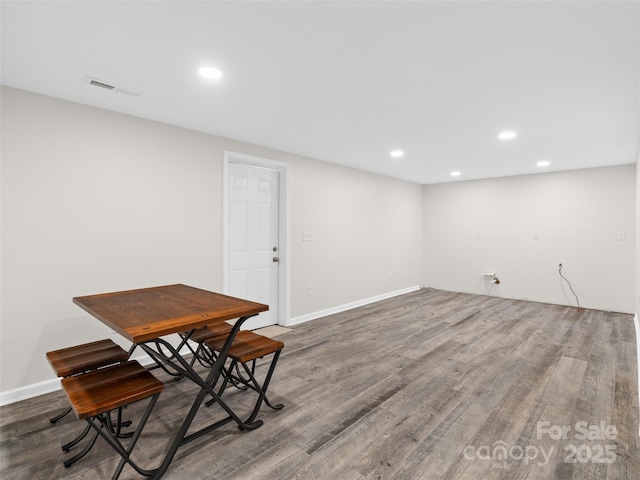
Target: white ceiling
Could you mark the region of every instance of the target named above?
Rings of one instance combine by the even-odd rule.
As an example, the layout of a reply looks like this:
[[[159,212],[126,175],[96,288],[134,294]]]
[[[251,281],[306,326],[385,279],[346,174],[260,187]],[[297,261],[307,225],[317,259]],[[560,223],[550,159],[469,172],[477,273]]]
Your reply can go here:
[[[284,2],[145,1],[141,2],[1,1],[1,84],[68,100],[248,142],[425,184],[452,181],[451,170],[463,172],[455,181],[541,172],[535,163],[543,158],[552,162],[546,171],[635,163],[640,131],[640,1],[568,2],[430,2],[426,1]],[[134,97],[91,86],[84,80],[87,75],[142,95]],[[196,72],[203,65],[217,65],[225,75],[219,82],[205,81]],[[518,138],[509,142],[498,141],[497,134],[506,128],[518,131]],[[390,159],[389,152],[397,147],[405,151],[403,159]]]

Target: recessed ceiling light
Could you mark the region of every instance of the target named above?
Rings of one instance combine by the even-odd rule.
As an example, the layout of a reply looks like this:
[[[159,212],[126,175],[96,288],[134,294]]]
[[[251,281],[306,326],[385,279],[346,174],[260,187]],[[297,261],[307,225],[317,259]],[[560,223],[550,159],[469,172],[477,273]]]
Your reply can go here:
[[[404,152],[401,150],[394,150],[390,152],[390,156],[393,158],[400,158],[404,156]]]
[[[219,69],[211,67],[203,67],[198,70],[199,75],[204,78],[214,80],[219,79],[222,77],[222,73]]]
[[[518,134],[514,131],[502,131],[498,136],[499,139],[504,140],[509,140],[514,139],[517,135]]]
[[[456,177],[461,175],[461,172],[459,171],[452,171],[450,174],[451,176]]]
[[[536,163],[537,168],[538,167],[546,167],[550,165],[550,161],[546,160],[541,160]]]

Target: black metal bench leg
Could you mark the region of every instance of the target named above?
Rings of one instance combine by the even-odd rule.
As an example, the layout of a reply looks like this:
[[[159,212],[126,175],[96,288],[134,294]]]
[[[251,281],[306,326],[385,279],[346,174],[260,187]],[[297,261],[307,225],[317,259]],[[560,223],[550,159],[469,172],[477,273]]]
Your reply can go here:
[[[112,480],[117,480],[126,464],[130,464],[140,475],[147,476],[152,476],[157,470],[147,470],[142,468],[131,459],[131,454],[159,396],[159,392],[151,397],[146,409],[135,431],[134,431],[129,444],[126,448],[123,445],[109,428],[101,428],[108,425],[107,417],[109,412],[86,419],[90,426],[94,428],[99,435],[103,437],[122,458],[112,476]]]
[[[115,427],[108,413],[106,417],[106,425],[113,435],[119,438],[128,438],[132,436],[134,432],[122,432],[122,428],[125,427],[130,426],[132,421],[122,421],[122,407],[118,409],[118,417]],[[91,449],[97,440],[98,435],[97,432],[79,453],[63,462],[67,468],[77,461],[84,457]],[[91,426],[87,424],[82,433],[73,440],[63,445],[61,448],[66,454],[73,447],[86,437],[91,430]]]
[[[87,444],[79,453],[68,459],[63,462],[65,467],[65,468],[69,468],[72,464],[84,457],[92,448],[96,441],[98,437],[98,433],[95,433],[92,439]],[[87,434],[85,433],[83,436]]]
[[[71,412],[72,408],[73,407],[69,406],[59,414],[49,419],[50,423],[55,423],[66,415]]]
[[[61,446],[62,449],[65,453],[69,451],[72,447],[79,443],[82,439],[84,439],[91,429],[90,426],[86,426],[83,432],[77,437],[73,440]]]
[[[259,396],[253,411],[250,416],[245,422],[250,423],[254,421],[260,409],[263,400],[264,402],[274,410],[279,410],[283,408],[285,404],[272,405],[267,398],[266,393],[269,384],[275,369],[281,351],[276,351],[268,372],[263,383],[262,388],[258,383],[254,375],[252,375],[250,370],[244,363],[243,366],[253,384],[253,389],[257,391]]]
[[[285,405],[281,403],[273,406],[267,397],[267,390],[280,356],[280,351],[276,351],[266,376],[261,387],[254,374],[255,372],[255,368],[250,369],[246,364],[242,364],[249,378],[249,380],[253,385],[246,384],[258,393],[258,398],[251,414],[245,421],[245,423],[252,423],[258,415],[263,401],[270,407],[275,410],[281,410]],[[255,367],[255,363],[251,367]],[[240,428],[242,430],[241,425]]]
[[[264,401],[266,405],[275,410],[280,410],[285,406],[282,404],[272,405],[267,396],[266,395],[266,388],[270,381],[272,375],[275,370],[275,364],[278,359],[275,355],[270,367],[270,371],[265,382],[262,388],[258,387],[258,392],[262,391]],[[251,372],[249,376],[254,384],[253,388],[258,386],[257,382],[254,376],[255,374],[256,360],[253,360],[251,368]],[[278,357],[280,352],[277,352]],[[245,365],[245,371],[247,368]]]
[[[244,369],[248,378],[245,378],[239,369],[238,362],[233,360],[228,370],[231,373],[235,367],[237,374],[225,376],[223,383],[218,392],[219,397],[224,392],[226,385],[230,383],[240,389],[245,390],[249,388],[257,392],[259,396],[258,401],[251,415],[245,423],[251,423],[255,418],[263,400],[266,405],[275,410],[279,410],[283,408],[284,404],[279,404],[273,405],[266,395],[266,390],[273,374],[280,354],[280,351],[274,353],[274,358],[273,358],[268,372],[262,387],[259,384],[255,377],[255,368],[256,360],[253,360],[250,369],[246,364],[242,363]],[[209,406],[215,403],[215,399],[210,399],[204,405]]]
[[[133,423],[129,420],[125,421],[122,420],[122,411],[124,407],[118,408],[117,420],[115,428],[111,419],[111,411],[106,417],[107,423],[110,430],[116,437],[121,438],[129,438],[134,434],[131,432],[123,433],[121,428],[130,426]]]

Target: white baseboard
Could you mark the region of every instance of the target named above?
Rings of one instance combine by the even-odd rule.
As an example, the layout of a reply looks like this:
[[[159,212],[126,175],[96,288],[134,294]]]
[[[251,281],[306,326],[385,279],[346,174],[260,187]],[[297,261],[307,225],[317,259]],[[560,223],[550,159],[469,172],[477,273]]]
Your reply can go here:
[[[291,326],[307,322],[319,318],[338,313],[373,303],[390,298],[419,290],[421,286],[414,286],[390,292],[376,296],[323,310],[291,318],[287,326]]]
[[[4,392],[0,392],[0,406],[6,405],[49,393],[55,391],[60,390],[60,378],[55,378],[50,380],[49,380],[11,390]]]
[[[60,378],[54,378],[45,381],[11,390],[4,392],[0,392],[0,406],[3,406],[42,395],[56,391],[61,389]],[[132,360],[136,360],[143,365],[150,365],[155,362],[148,355],[144,354],[137,357],[133,357]],[[191,353],[185,348],[181,353],[185,355]]]

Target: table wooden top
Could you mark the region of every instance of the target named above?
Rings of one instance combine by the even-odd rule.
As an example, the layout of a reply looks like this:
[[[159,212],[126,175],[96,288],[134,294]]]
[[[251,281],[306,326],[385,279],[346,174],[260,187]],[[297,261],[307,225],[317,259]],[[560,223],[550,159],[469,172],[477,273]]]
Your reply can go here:
[[[72,298],[74,303],[134,343],[138,343],[170,334],[189,330],[237,318],[254,315],[268,310],[269,306],[180,284],[155,287],[85,296]]]

